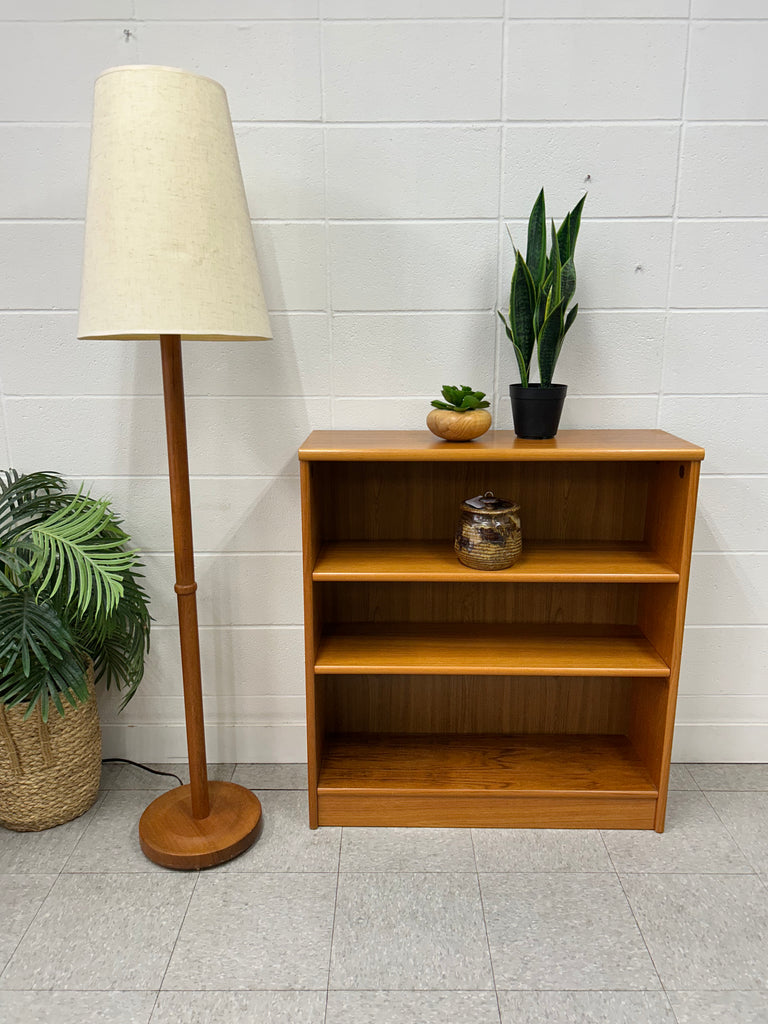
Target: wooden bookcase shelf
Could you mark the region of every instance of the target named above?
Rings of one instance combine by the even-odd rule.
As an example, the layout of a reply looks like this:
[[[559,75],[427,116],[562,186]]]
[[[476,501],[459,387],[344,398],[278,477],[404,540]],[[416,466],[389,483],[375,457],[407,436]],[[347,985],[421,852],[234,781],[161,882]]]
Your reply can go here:
[[[531,541],[524,549],[519,561],[508,569],[487,573],[489,582],[679,582],[679,574],[643,544],[589,541],[569,542]],[[452,541],[399,540],[378,542],[354,541],[324,543],[320,551],[312,574],[315,582],[347,581],[470,582],[477,581],[477,570],[462,565],[456,558]]]
[[[551,441],[521,441],[503,430],[466,444],[439,442],[426,432],[315,431],[300,449],[304,563],[310,824],[544,827],[663,828],[701,448],[663,432],[651,431],[564,431]],[[524,555],[508,570],[488,573],[463,567],[455,557],[451,543],[461,500],[489,489],[521,503]]]
[[[543,627],[497,624],[471,624],[451,625],[427,623],[375,624],[335,627],[321,636],[315,663],[315,674],[447,674],[561,676],[670,676],[669,667],[645,637],[630,628],[609,631],[581,625]]]

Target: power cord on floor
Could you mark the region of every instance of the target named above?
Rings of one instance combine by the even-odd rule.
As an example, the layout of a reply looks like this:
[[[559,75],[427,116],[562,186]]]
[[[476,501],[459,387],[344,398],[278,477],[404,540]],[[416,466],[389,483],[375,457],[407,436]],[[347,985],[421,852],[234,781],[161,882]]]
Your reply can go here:
[[[163,771],[152,768],[147,765],[124,758],[103,758],[101,764],[114,763],[121,763],[133,766],[156,775],[172,777],[175,778],[180,786],[184,784],[179,776],[171,772]]]

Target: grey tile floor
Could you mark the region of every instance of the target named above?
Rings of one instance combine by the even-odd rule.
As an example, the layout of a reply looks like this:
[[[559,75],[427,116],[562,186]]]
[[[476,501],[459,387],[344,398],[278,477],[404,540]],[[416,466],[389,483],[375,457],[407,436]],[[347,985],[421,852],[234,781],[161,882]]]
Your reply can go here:
[[[44,833],[19,834],[0,829],[0,1023],[9,1024],[550,1024],[768,1024],[768,765],[675,765],[666,832],[329,828],[311,832],[307,827],[304,765],[221,765],[211,773],[255,789],[264,807],[264,832],[255,847],[221,868],[197,873],[168,872],[144,859],[135,836],[140,812],[169,781],[123,765],[106,767],[99,801],[83,818]]]

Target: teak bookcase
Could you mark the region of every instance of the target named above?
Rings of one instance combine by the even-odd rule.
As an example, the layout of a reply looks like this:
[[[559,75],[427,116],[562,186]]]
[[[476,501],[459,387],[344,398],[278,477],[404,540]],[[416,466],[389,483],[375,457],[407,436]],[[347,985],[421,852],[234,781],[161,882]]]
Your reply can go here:
[[[469,443],[443,443],[425,431],[325,431],[312,433],[299,452],[302,490],[310,825],[366,825],[663,828],[701,448],[659,430],[621,431],[563,431],[550,441],[524,441],[503,430]],[[521,503],[523,557],[507,571],[467,569],[454,557],[453,538],[460,501],[488,490]]]

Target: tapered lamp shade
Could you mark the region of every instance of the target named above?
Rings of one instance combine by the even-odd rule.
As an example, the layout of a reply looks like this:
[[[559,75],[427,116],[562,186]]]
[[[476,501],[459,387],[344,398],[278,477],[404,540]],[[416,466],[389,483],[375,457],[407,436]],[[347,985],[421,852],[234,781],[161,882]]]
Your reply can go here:
[[[271,335],[258,269],[250,220],[225,91],[216,81],[173,68],[153,66],[127,66],[106,70],[96,81],[78,338],[85,339],[157,339],[159,335],[178,335],[182,339],[269,339]]]

